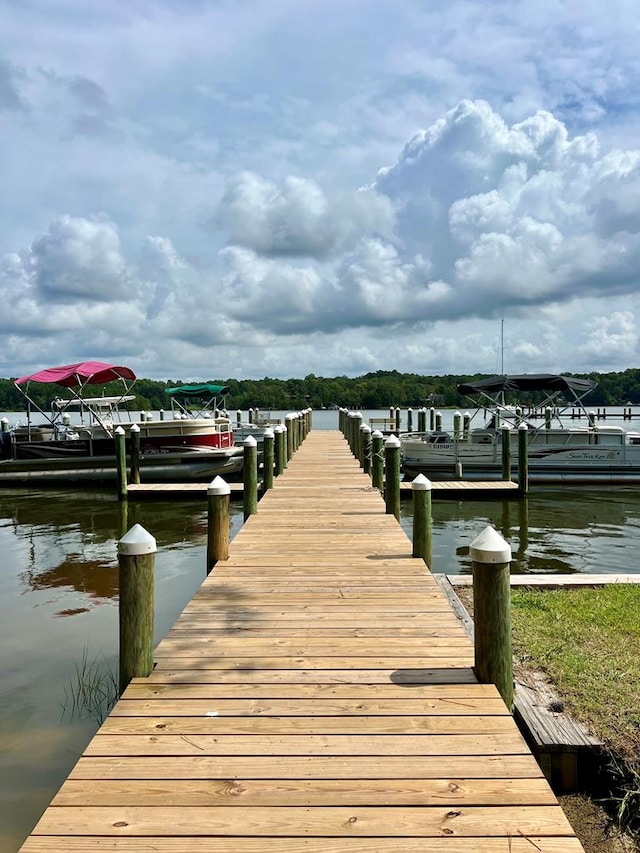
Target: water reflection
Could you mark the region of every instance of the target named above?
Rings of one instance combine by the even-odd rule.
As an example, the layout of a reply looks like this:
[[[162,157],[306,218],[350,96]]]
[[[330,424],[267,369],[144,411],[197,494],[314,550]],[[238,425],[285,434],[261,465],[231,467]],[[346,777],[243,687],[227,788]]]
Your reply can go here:
[[[68,592],[80,596],[82,600],[57,611],[56,616],[71,616],[79,614],[118,596],[117,542],[131,526],[139,522],[155,536],[159,548],[174,549],[189,544],[200,544],[206,535],[206,513],[202,502],[192,504],[156,503],[143,506],[118,502],[112,492],[91,491],[84,493],[58,491],[36,495],[17,491],[2,491],[0,498],[0,533],[12,531],[20,565],[19,578],[23,586],[22,592],[50,590]]]
[[[527,499],[516,501],[433,501],[433,570],[448,573],[470,573],[469,544],[488,525],[494,526],[511,545],[513,558],[512,573],[624,573],[640,571],[635,556],[640,545],[640,490],[629,487],[606,490],[568,490],[560,488],[532,492]],[[410,500],[402,506],[402,525],[411,536],[412,510]]]

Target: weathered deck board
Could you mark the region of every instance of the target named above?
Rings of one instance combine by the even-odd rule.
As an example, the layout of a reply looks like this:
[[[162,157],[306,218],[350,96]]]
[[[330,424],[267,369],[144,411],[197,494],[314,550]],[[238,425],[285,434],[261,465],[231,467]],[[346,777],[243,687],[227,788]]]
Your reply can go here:
[[[582,848],[495,687],[475,682],[472,646],[444,595],[422,561],[411,558],[408,539],[356,463],[338,432],[312,433],[232,543],[230,559],[216,566],[155,652],[156,670],[148,678],[134,680],[83,754],[22,849],[27,853],[84,853],[91,850],[214,853],[274,853],[383,853],[419,850],[425,853],[579,853]]]

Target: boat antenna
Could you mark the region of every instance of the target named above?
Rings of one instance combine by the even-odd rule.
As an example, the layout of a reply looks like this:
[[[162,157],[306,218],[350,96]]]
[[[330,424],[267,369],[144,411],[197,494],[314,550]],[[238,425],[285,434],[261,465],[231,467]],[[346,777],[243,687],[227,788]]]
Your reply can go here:
[[[501,318],[500,348],[500,369],[501,375],[504,375],[504,318]]]

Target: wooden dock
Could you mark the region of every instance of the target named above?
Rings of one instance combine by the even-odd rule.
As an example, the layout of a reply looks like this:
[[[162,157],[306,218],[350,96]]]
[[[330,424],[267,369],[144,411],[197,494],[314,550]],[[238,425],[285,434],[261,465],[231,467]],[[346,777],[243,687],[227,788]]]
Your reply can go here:
[[[432,481],[432,492],[434,499],[442,498],[479,500],[491,497],[511,499],[520,497],[517,483],[506,481],[455,481]],[[128,498],[133,501],[150,500],[163,500],[177,498],[187,499],[192,498],[206,498],[209,483],[189,482],[191,483],[162,483],[132,484],[128,486]],[[230,483],[232,500],[243,500],[243,483]],[[402,482],[400,486],[401,498],[411,500],[412,496],[411,482]]]
[[[23,847],[24,852],[87,853],[91,850],[209,853],[434,853],[577,853],[583,849],[495,687],[477,684],[473,670],[473,647],[444,594],[421,560],[411,558],[411,543],[355,461],[340,433],[313,431],[232,542],[230,559],[217,565],[156,651],[156,668],[148,678],[134,679],[90,744]]]

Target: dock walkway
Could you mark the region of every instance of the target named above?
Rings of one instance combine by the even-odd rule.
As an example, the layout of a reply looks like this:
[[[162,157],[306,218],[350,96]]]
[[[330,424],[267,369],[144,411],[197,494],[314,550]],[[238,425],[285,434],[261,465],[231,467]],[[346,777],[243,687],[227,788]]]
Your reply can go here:
[[[359,468],[338,431],[312,432],[232,542],[230,559],[216,566],[155,652],[156,667],[149,678],[135,678],[89,745],[22,849],[26,852],[85,853],[92,850],[209,853],[433,853],[577,853],[583,849],[497,691],[474,678],[472,645],[436,582],[421,560],[412,558],[410,541]]]

